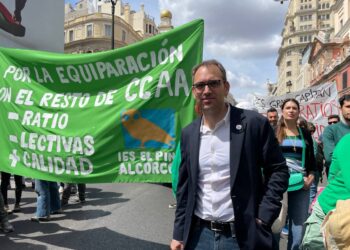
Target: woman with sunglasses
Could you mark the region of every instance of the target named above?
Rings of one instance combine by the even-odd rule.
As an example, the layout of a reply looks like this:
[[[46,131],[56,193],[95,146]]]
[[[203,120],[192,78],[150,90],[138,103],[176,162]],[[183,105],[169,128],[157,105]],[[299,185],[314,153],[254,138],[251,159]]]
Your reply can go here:
[[[304,232],[304,223],[308,217],[309,197],[309,189],[314,179],[314,173],[316,170],[312,138],[310,133],[307,129],[299,127],[297,122],[300,114],[300,106],[297,100],[293,99],[286,99],[281,105],[282,115],[277,125],[276,136],[279,142],[281,149],[289,167],[290,175],[288,191],[288,224],[289,228],[288,243],[287,249],[290,250],[290,249],[294,250],[299,249]]]

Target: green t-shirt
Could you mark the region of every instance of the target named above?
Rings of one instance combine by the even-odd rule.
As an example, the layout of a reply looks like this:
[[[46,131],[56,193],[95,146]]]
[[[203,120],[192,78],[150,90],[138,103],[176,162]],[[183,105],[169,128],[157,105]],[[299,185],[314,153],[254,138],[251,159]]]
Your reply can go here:
[[[342,122],[337,122],[339,123],[331,125],[327,127],[326,127],[323,133],[323,137],[322,139],[324,147],[323,146],[324,155],[326,163],[326,166],[330,166],[332,158],[332,154],[335,147],[342,137],[347,134],[350,133],[350,126],[347,125]]]
[[[339,141],[333,153],[332,162],[330,168],[328,180],[328,184],[324,190],[320,195],[318,199],[319,203],[325,214],[327,214],[330,210],[334,209],[338,200],[343,200],[350,199],[350,142],[350,134],[347,134]]]

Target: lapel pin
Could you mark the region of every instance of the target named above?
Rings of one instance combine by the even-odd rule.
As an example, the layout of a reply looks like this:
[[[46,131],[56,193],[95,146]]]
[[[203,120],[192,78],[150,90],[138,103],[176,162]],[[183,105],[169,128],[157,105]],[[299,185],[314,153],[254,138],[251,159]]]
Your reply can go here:
[[[242,128],[242,126],[243,125],[240,124],[236,125],[236,129],[239,130],[243,129]]]

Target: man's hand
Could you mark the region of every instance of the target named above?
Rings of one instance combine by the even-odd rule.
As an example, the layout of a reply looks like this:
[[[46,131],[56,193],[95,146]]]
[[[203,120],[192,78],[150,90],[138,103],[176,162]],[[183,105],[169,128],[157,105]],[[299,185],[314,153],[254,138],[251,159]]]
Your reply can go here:
[[[178,241],[173,239],[171,242],[170,247],[171,250],[183,250],[184,248],[183,242],[182,241]]]
[[[304,177],[304,184],[303,188],[304,190],[308,190],[310,187],[314,179],[314,175],[312,174],[310,174],[306,177]]]
[[[267,226],[267,224],[260,219],[256,218],[256,223],[263,226]]]

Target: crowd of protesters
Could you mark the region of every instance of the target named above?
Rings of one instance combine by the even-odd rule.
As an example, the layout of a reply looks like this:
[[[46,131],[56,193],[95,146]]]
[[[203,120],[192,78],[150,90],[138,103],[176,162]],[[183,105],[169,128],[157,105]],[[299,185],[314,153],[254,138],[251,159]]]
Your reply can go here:
[[[350,176],[350,156],[349,152],[350,142],[350,95],[344,95],[339,99],[340,115],[329,115],[328,120],[328,125],[317,139],[312,136],[316,129],[314,125],[299,116],[300,108],[298,101],[294,99],[286,99],[281,107],[282,118],[278,119],[277,109],[272,108],[267,111],[267,117],[276,134],[277,138],[288,166],[290,174],[288,192],[288,204],[285,234],[288,234],[287,250],[308,249],[350,249]],[[318,185],[324,174],[328,178],[324,188],[318,189]],[[280,237],[279,231],[274,238],[278,241]]]
[[[41,222],[50,221],[50,216],[54,214],[59,214],[63,213],[63,207],[67,206],[71,193],[76,191],[75,184],[63,184],[64,188],[62,191],[62,197],[61,197],[58,184],[55,182],[40,180],[33,180],[32,188],[34,188],[37,195],[37,202],[35,215],[31,217],[31,221],[36,222]],[[15,203],[12,210],[8,203],[8,196],[7,194],[8,190],[11,186],[10,179],[12,174],[1,172],[1,182],[0,205],[0,229],[5,233],[9,233],[14,231],[14,227],[10,223],[7,216],[12,213],[17,213],[21,212],[21,201],[22,189],[26,187],[24,177],[16,175],[14,175],[15,185]],[[77,197],[73,202],[80,203],[85,203],[85,192],[86,184],[78,184],[78,192]]]

